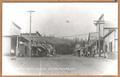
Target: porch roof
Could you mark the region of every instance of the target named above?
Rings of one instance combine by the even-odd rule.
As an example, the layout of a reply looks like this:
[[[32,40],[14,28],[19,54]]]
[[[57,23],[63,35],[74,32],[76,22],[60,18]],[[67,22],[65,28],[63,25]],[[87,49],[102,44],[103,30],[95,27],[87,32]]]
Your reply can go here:
[[[20,35],[19,40],[25,42],[29,42],[29,40],[25,39],[25,38],[21,36]]]

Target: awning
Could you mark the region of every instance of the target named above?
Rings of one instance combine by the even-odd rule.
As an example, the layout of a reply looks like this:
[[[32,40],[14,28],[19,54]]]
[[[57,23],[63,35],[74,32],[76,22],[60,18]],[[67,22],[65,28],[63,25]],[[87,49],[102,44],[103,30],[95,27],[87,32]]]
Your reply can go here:
[[[19,40],[25,42],[30,42],[28,40],[23,37],[21,37],[20,35]]]

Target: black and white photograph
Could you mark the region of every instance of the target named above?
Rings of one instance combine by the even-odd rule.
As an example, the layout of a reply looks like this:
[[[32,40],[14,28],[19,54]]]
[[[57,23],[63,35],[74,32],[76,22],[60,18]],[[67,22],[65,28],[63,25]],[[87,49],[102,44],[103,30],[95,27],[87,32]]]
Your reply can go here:
[[[3,76],[12,75],[118,75],[118,3],[114,2],[115,3],[81,3],[77,2],[79,3],[3,3],[2,10],[2,74]]]

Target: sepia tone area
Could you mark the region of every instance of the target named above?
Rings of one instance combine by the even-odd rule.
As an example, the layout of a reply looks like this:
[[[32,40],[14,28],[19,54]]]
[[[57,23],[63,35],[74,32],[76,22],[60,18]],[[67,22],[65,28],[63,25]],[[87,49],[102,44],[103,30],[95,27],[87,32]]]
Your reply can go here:
[[[4,77],[16,77],[16,76],[4,76]],[[68,76],[68,77],[75,77],[75,76]],[[107,76],[100,76],[100,77],[107,77]],[[114,76],[108,76],[108,77],[114,77]],[[60,77],[60,76],[55,76],[55,77]],[[22,76],[22,77],[26,77],[26,76]],[[93,77],[93,76],[89,76],[89,77]],[[98,76],[94,76],[94,77],[98,77]],[[34,76],[31,76],[31,77],[34,77]],[[2,16],[0,16],[1,18]],[[120,19],[120,16],[119,19]],[[61,57],[64,58],[64,57]],[[88,76],[85,76],[88,77]],[[0,40],[2,40],[0,39]],[[3,50],[1,49],[1,50]],[[2,64],[2,62],[1,63]],[[120,11],[120,10],[119,10]],[[0,15],[1,15],[1,14]],[[1,22],[0,22],[1,23]],[[2,25],[2,24],[1,24]],[[2,26],[1,26],[2,27]],[[2,28],[1,29],[2,29]],[[0,33],[1,34],[1,33]],[[2,47],[1,47],[2,48]],[[1,52],[2,53],[2,52]],[[42,60],[41,60],[42,61]],[[36,61],[35,62],[36,62]],[[50,62],[51,63],[51,62]],[[30,76],[29,77],[30,77]],[[77,77],[77,76],[76,77]],[[81,77],[81,76],[80,76]],[[83,77],[83,76],[82,77]]]
[[[76,11],[74,15],[66,15],[66,11],[62,9],[63,12],[61,13],[56,9],[57,11],[54,10],[47,12],[51,16],[52,14],[57,12],[57,14],[53,14],[58,18],[54,18],[52,15],[52,20],[47,21],[47,23],[50,26],[46,26],[47,28],[49,27],[49,30],[47,30],[46,34],[41,33],[42,31],[43,33],[46,29],[44,25],[44,30],[39,24],[39,29],[37,32],[38,26],[35,30],[32,25],[32,31],[35,31],[31,33],[31,13],[34,11],[29,11],[30,15],[30,28],[29,30],[29,26],[26,27],[29,31],[30,29],[30,33],[21,33],[20,30],[25,28],[25,27],[20,28],[17,24],[22,22],[22,20],[16,23],[14,22],[11,23],[11,27],[6,25],[2,27],[8,26],[7,27],[7,28],[3,28],[3,30],[8,32],[7,33],[7,35],[3,35],[3,46],[4,46],[3,51],[4,51],[3,58],[3,67],[5,71],[3,74],[18,75],[20,74],[25,75],[23,74],[32,75],[60,75],[64,74],[65,75],[71,73],[71,75],[92,75],[96,74],[97,75],[101,74],[103,75],[105,74],[112,75],[117,73],[116,67],[117,65],[117,51],[118,51],[116,47],[118,39],[118,38],[115,37],[118,29],[117,26],[117,21],[114,22],[115,25],[113,25],[109,22],[106,20],[113,19],[108,17],[112,16],[110,17],[115,17],[115,20],[117,20],[116,16],[117,14],[117,7],[115,7],[115,13],[110,14],[110,16],[107,16],[108,12],[103,12],[103,9],[102,12],[106,14],[97,13],[99,14],[96,16],[95,14],[98,12],[95,11],[93,15],[89,14],[87,15],[91,16],[93,16],[89,18],[90,20],[83,20],[83,19],[88,19],[88,16],[85,18],[86,14],[85,14],[81,21],[82,25],[78,25],[80,22],[73,21],[80,18],[78,16],[80,15],[86,13],[90,12],[93,10],[84,9],[81,14],[80,13]],[[69,27],[71,26],[73,29],[73,26],[77,23],[78,23],[74,29],[73,30]],[[10,13],[10,17],[13,14],[14,17],[14,13],[18,13],[16,9],[16,11],[12,13]],[[64,16],[68,16],[66,20],[63,23]],[[54,35],[50,35],[50,33],[52,28]],[[86,26],[90,28],[84,28],[83,24],[87,24]],[[97,29],[88,30],[92,27],[93,29],[94,27]],[[37,13],[37,17],[41,15],[42,13],[38,14]],[[65,30],[67,25],[68,27],[69,30]],[[111,9],[109,5],[109,10],[110,12],[112,7],[111,5]],[[67,11],[67,13],[71,14],[70,13],[71,10]],[[59,18],[58,13],[59,14],[60,14],[62,18]],[[44,20],[41,22],[43,22],[49,19],[48,18]],[[65,35],[69,35],[69,34],[73,36],[62,36]],[[84,23],[84,21],[89,22],[91,23]],[[56,19],[58,20],[54,22],[52,21]],[[8,24],[4,20],[4,24]],[[84,33],[89,31],[90,32],[86,34]],[[78,15],[76,19],[75,19],[76,15],[77,12],[77,16]],[[88,31],[82,31],[82,29],[86,30]],[[85,34],[76,34],[78,33],[83,33]],[[12,64],[14,67],[9,66]],[[20,19],[18,16],[16,19]],[[58,28],[59,30],[61,29],[62,31],[58,31]],[[74,35],[70,34],[74,32]],[[84,6],[80,9],[85,8]],[[71,18],[68,19],[68,17],[73,17]],[[104,21],[104,18],[108,18],[106,19]],[[7,29],[8,27],[9,31],[7,31]],[[11,71],[8,70],[9,67]],[[62,22],[59,25],[58,23]],[[87,12],[83,11],[87,10]],[[57,30],[58,32],[56,32],[56,28]],[[9,12],[12,11],[11,9]],[[8,34],[11,33],[12,35]],[[62,33],[57,33],[60,32]],[[90,65],[91,67],[88,66]],[[115,70],[114,68],[115,65]]]
[[[35,1],[31,0],[2,0],[5,2],[29,2],[27,1],[32,2],[100,2],[104,1],[105,2],[110,2],[115,1],[117,0],[33,0]]]
[[[0,74],[2,77],[2,36],[1,38],[2,34],[2,4],[0,2]]]
[[[120,27],[120,0],[118,0],[118,13],[119,11],[118,16],[118,27]],[[120,69],[119,71],[120,67],[120,51],[119,51],[118,60],[118,75],[120,75]],[[118,42],[118,46],[120,46],[120,39]],[[120,38],[120,33],[118,33],[118,37]],[[120,31],[120,28],[118,28],[118,31]],[[119,49],[120,50],[120,47],[118,47],[118,51]]]

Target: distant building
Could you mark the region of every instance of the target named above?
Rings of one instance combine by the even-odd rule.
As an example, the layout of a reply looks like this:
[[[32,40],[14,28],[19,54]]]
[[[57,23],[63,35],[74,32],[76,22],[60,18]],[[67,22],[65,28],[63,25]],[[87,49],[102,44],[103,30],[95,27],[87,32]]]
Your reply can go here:
[[[89,32],[88,41],[89,45],[93,45],[91,44],[96,43],[97,44],[99,36],[98,38],[98,32],[91,32],[90,34]]]

